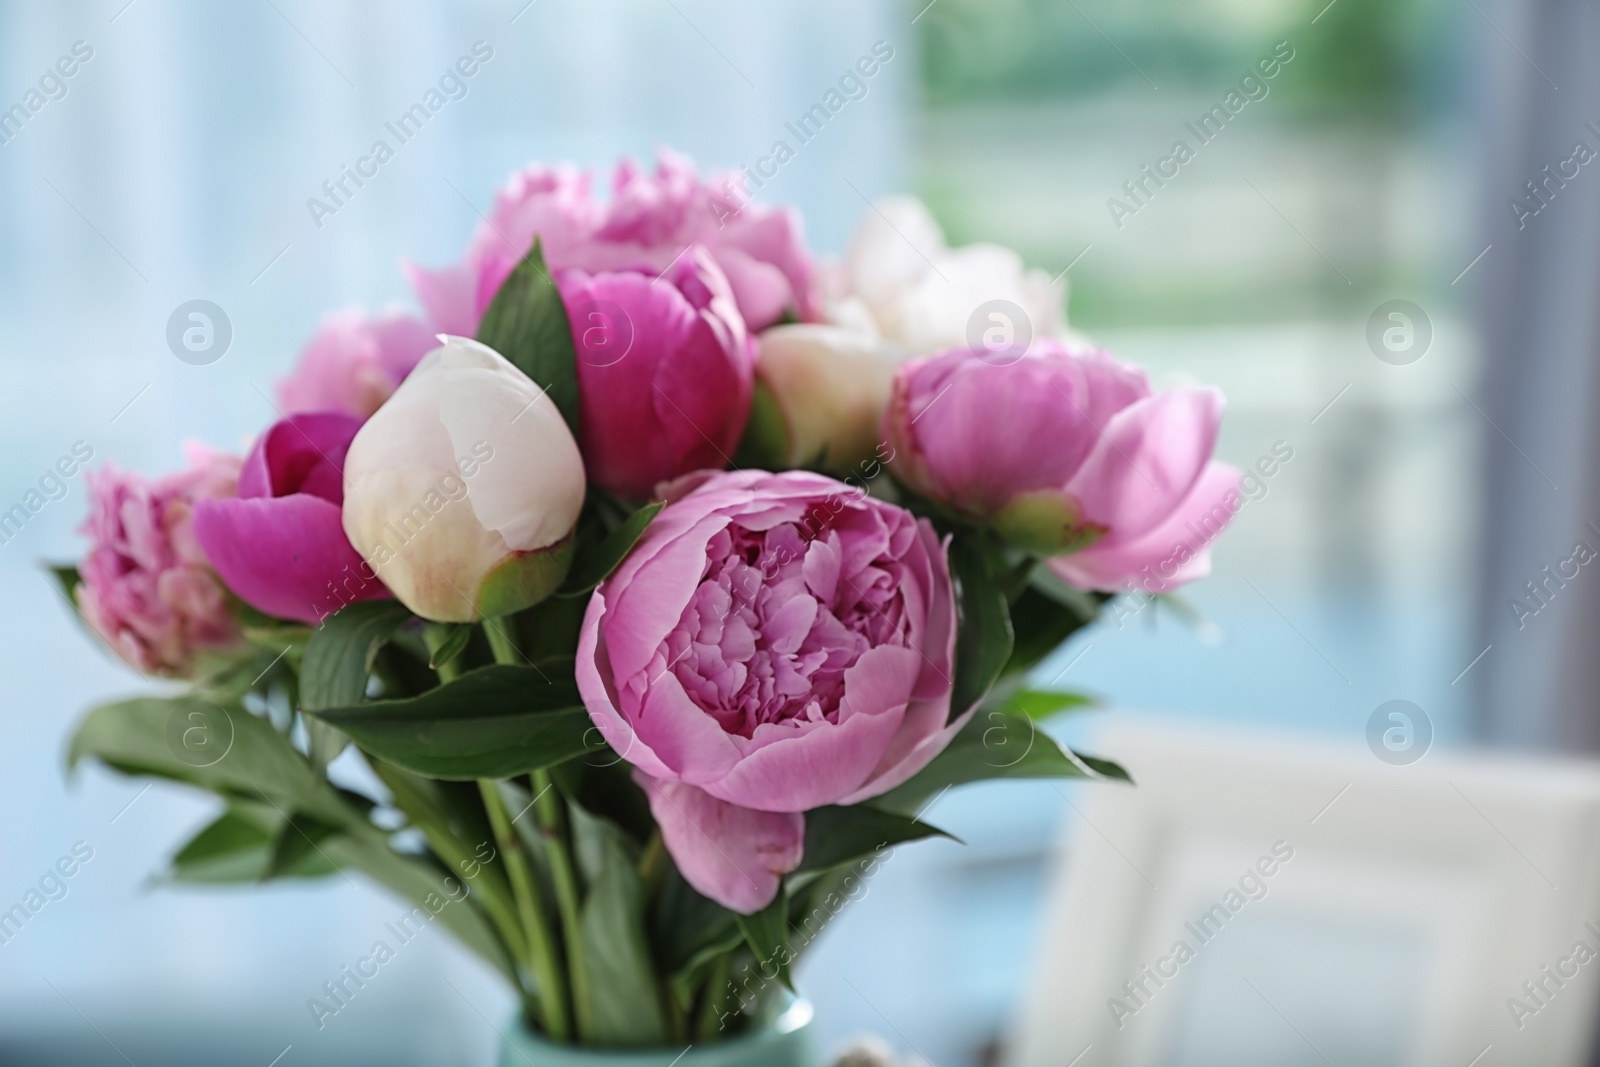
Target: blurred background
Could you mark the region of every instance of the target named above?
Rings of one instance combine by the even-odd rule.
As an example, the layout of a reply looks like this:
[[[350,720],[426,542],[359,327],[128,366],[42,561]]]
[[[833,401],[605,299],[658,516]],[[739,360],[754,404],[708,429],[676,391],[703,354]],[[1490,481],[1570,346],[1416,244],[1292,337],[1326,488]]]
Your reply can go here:
[[[63,54],[83,59],[64,89],[0,145],[0,507],[8,507],[78,441],[121,466],[168,471],[189,437],[231,448],[272,419],[271,387],[328,309],[408,300],[398,263],[452,260],[507,173],[530,159],[571,160],[599,171],[667,144],[714,168],[751,162],[875,43],[889,42],[894,59],[760,194],[802,210],[814,250],[838,255],[871,197],[909,190],[925,198],[954,244],[995,240],[1069,282],[1069,322],[1167,382],[1215,383],[1230,399],[1219,455],[1241,467],[1279,458],[1216,551],[1213,577],[1184,591],[1184,609],[1125,602],[1042,667],[1040,682],[1095,694],[1110,706],[1361,746],[1373,709],[1395,698],[1421,707],[1442,750],[1476,743],[1565,750],[1596,747],[1592,642],[1600,607],[1578,580],[1535,601],[1523,584],[1599,537],[1588,495],[1598,208],[1593,174],[1545,187],[1522,222],[1506,201],[1586,138],[1596,17],[1576,4],[1435,0],[519,0],[326,4],[303,0],[110,0],[0,5],[0,109],[17,102]],[[84,638],[38,562],[77,556],[85,497],[81,477],[0,548],[6,734],[0,757],[0,897],[9,901],[79,840],[94,851],[69,891],[0,951],[0,1063],[109,1062],[164,1063],[300,1063],[485,1064],[511,1006],[493,980],[432,932],[321,1032],[304,1005],[400,906],[372,889],[342,882],[213,894],[150,885],[169,849],[209,818],[208,802],[90,770],[68,784],[61,768],[65,737],[83,707],[145,684]],[[827,1046],[869,1029],[946,1067],[985,1062],[1016,1011],[1040,927],[1048,855],[1083,827],[1066,790],[1021,784],[980,786],[943,798],[929,817],[966,840],[903,851],[818,944],[801,974]],[[320,226],[305,205],[477,41],[493,49],[468,89]],[[199,367],[175,360],[164,338],[172,309],[193,298],[220,304],[234,329],[226,359]],[[1267,58],[1279,68],[1209,140],[1190,130]],[[1127,191],[1182,138],[1195,152],[1163,186]],[[1397,300],[1413,333],[1399,348],[1377,344]]]

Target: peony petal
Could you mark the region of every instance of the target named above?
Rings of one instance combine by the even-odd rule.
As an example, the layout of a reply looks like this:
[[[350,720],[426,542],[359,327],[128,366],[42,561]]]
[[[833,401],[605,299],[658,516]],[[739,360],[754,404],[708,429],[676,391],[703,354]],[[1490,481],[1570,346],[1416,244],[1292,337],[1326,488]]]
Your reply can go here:
[[[499,356],[475,342],[461,342],[479,347],[496,362],[481,369],[459,369],[444,381],[438,400],[438,419],[448,433],[455,457],[499,457],[501,461],[484,460],[465,484],[472,511],[483,526],[498,533],[514,551],[530,551],[549,546],[567,537],[575,527],[585,494],[583,467],[576,443],[555,404],[543,390],[529,396],[527,377]]]
[[[429,324],[438,332],[469,337],[476,332],[478,316],[475,306],[477,283],[476,270],[461,266],[432,269],[407,262],[401,265],[416,295],[429,317]]]
[[[603,620],[607,607],[603,590],[597,590],[591,596],[580,633],[575,669],[577,683],[586,709],[605,742],[623,759],[654,777],[671,777],[673,772],[642,742],[619,710],[619,697],[610,683],[609,658],[603,635]]]
[[[1082,551],[1047,561],[1051,570],[1073,586],[1115,593],[1137,588],[1154,595],[1209,574],[1209,547],[1245,500],[1240,491],[1240,471],[1225,463],[1212,461],[1188,495],[1156,528],[1129,542],[1097,543]]]
[[[739,913],[749,915],[759,911],[776,897],[783,875],[797,868],[803,856],[804,820],[802,814],[758,811],[719,801],[691,785],[654,779],[637,772],[634,779],[645,791],[666,848],[686,881],[698,892]]]
[[[243,498],[274,497],[303,493],[338,504],[343,500],[342,470],[350,443],[362,425],[362,419],[344,413],[327,411],[295,414],[276,423],[259,438],[246,459],[240,478],[238,495]]]
[[[836,724],[820,723],[799,735],[777,724],[759,727],[738,764],[721,779],[699,783],[708,793],[730,802],[767,811],[801,811],[828,804],[862,786],[900,727],[922,659],[914,650],[882,645],[865,652],[845,674],[845,692]]]
[[[195,508],[194,532],[214,569],[236,596],[266,614],[314,625],[352,601],[388,597],[389,593],[345,537],[338,505],[312,495],[296,494],[287,497],[200,501]]]
[[[1085,520],[1112,530],[1105,540],[1115,543],[1136,539],[1167,518],[1193,489],[1213,453],[1223,408],[1222,394],[1214,389],[1176,389],[1141,400],[1115,415],[1102,429],[1101,441],[1065,489],[1079,502]]]

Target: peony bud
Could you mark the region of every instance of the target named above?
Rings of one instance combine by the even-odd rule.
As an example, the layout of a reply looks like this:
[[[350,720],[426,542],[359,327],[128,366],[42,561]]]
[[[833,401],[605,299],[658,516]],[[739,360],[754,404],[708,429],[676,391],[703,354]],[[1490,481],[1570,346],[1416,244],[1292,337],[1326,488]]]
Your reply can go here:
[[[1143,372],[1097,350],[1070,351],[1058,341],[1041,340],[1014,362],[994,362],[983,353],[962,348],[903,365],[895,380],[884,431],[897,455],[890,468],[909,487],[995,529],[1021,548],[1053,558],[1051,567],[1068,582],[1087,588],[1118,592],[1136,580],[1152,593],[1206,573],[1209,543],[1238,506],[1238,471],[1211,459],[1224,402],[1214,389],[1181,388],[1155,394]],[[1150,586],[1151,566],[1160,568],[1159,588]],[[1162,562],[1181,555],[1183,570]],[[1213,531],[1202,540],[1190,528]]]
[[[781,467],[815,466],[841,474],[874,453],[899,351],[872,335],[832,326],[796,324],[771,328],[760,336],[756,375],[774,399],[782,422],[781,435],[785,454],[772,460]]]
[[[571,323],[580,396],[579,435],[589,477],[598,485],[625,498],[644,498],[657,483],[702,468],[724,469],[730,462],[748,418],[752,388],[752,364],[748,335],[725,276],[705,250],[695,246],[684,253],[662,276],[632,271],[591,274],[578,270],[560,271],[556,280]]]
[[[237,498],[205,500],[196,505],[194,531],[200,547],[229,588],[246,603],[268,614],[314,625],[352,601],[389,596],[354,550],[340,525],[345,453],[361,424],[358,418],[334,411],[297,414],[279,421],[261,435],[246,459],[239,480]]]
[[[571,560],[571,535],[583,504],[586,478],[577,446],[560,413],[544,391],[492,349],[471,339],[441,335],[442,347],[430,352],[356,436],[347,455],[343,526],[350,539],[398,599],[418,615],[438,621],[468,622],[521,610],[547,597],[564,577]]]

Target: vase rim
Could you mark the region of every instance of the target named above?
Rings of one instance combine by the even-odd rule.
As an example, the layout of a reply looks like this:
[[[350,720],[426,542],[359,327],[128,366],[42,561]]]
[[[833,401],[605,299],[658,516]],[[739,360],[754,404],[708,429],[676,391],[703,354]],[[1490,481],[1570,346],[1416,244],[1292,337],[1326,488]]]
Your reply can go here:
[[[760,1047],[767,1043],[787,1038],[809,1027],[815,1016],[815,1006],[806,998],[794,994],[780,1013],[763,1025],[727,1040],[703,1045],[695,1042],[691,1047],[696,1049],[737,1051],[746,1046]],[[645,1061],[654,1056],[681,1054],[689,1049],[665,1048],[602,1048],[550,1041],[547,1037],[528,1027],[519,1013],[513,1018],[511,1034],[501,1034],[504,1043],[523,1042],[567,1055],[610,1057],[615,1062]]]

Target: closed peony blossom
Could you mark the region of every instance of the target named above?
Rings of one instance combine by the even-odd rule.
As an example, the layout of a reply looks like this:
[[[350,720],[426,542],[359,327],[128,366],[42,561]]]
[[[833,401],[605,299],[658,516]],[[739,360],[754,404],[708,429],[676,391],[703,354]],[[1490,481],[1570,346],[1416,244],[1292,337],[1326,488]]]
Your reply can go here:
[[[569,166],[533,165],[515,175],[498,195],[487,220],[475,232],[459,265],[438,269],[407,267],[414,288],[437,330],[472,335],[490,297],[539,237],[547,265],[553,270],[574,268],[590,272],[633,270],[664,271],[692,245],[704,247],[726,277],[743,319],[756,331],[787,317],[810,318],[813,314],[813,266],[803,241],[800,220],[791,210],[750,203],[737,179],[727,175],[703,179],[688,158],[663,149],[654,172],[645,172],[627,159],[616,166],[610,203],[594,199],[589,175]]]
[[[558,273],[557,282],[572,325],[580,401],[579,440],[590,480],[625,498],[645,498],[657,483],[702,468],[725,468],[737,447],[749,413],[753,374],[750,341],[724,275],[704,249],[692,248],[661,277],[632,270],[594,274],[573,270]]]
[[[562,580],[571,561],[571,536],[585,497],[585,474],[577,445],[552,400],[523,373],[486,345],[464,337],[441,337],[442,346],[429,353],[384,406],[359,430],[347,456],[342,530],[394,595],[416,614],[436,621],[469,622],[517,611],[547,597]]]
[[[799,863],[803,820],[759,818],[758,813],[794,816],[821,805],[856,803],[891,789],[928,764],[965,721],[967,708],[950,722],[956,611],[944,546],[927,522],[821,475],[735,471],[714,475],[661,511],[622,565],[593,594],[581,631],[576,673],[586,706],[605,739],[643,774],[665,786],[646,783],[666,844],[684,875],[699,891],[747,914],[771,901],[780,875]],[[706,850],[694,838],[717,840],[718,848]]]
[[[197,502],[232,497],[239,476],[240,458],[193,445],[186,448],[190,470],[153,480],[109,467],[88,475],[90,514],[81,529],[94,543],[81,563],[76,599],[85,620],[127,663],[146,674],[190,676],[205,653],[226,651],[240,644],[240,627],[231,612],[227,593],[194,536],[193,517]]]
[[[1098,350],[1072,351],[1060,342],[1045,340],[1014,361],[998,362],[981,352],[961,348],[903,365],[896,378],[884,430],[896,453],[891,468],[907,486],[976,521],[989,523],[1022,548],[1053,557],[1051,567],[1069,582],[1091,590],[1122,591],[1132,582],[1152,593],[1204,575],[1209,569],[1208,544],[1222,526],[1183,552],[1182,568],[1161,565],[1185,542],[1197,542],[1187,529],[1238,497],[1239,471],[1212,458],[1223,409],[1222,395],[1214,389],[1182,388],[1154,393],[1144,373]]]
[[[834,266],[824,286],[827,318],[842,325],[873,330],[889,342],[919,355],[967,343],[976,316],[980,338],[993,323],[1004,322],[1019,336],[1056,337],[1065,334],[1065,286],[1039,269],[1028,270],[1016,252],[995,244],[979,243],[950,249],[936,221],[918,198],[896,195],[879,201],[863,218],[841,263]],[[999,320],[984,312],[984,304],[1000,300],[1021,310],[1025,323],[1011,323],[1015,310],[1003,309]]]
[[[302,351],[295,368],[277,384],[279,409],[286,415],[317,411],[336,411],[361,418],[372,415],[435,343],[433,333],[418,318],[394,308],[374,317],[354,308],[328,315]]]
[[[204,501],[196,509],[195,532],[204,553],[232,591],[252,607],[274,616],[314,625],[353,601],[385,597],[390,595],[350,544],[341,526],[345,456],[362,420],[336,411],[293,415],[274,424],[259,438],[244,462],[236,498]]]
[[[781,421],[784,466],[815,466],[844,474],[876,451],[893,375],[902,352],[873,335],[830,325],[804,323],[776,326],[759,336],[756,378],[771,394]]]

